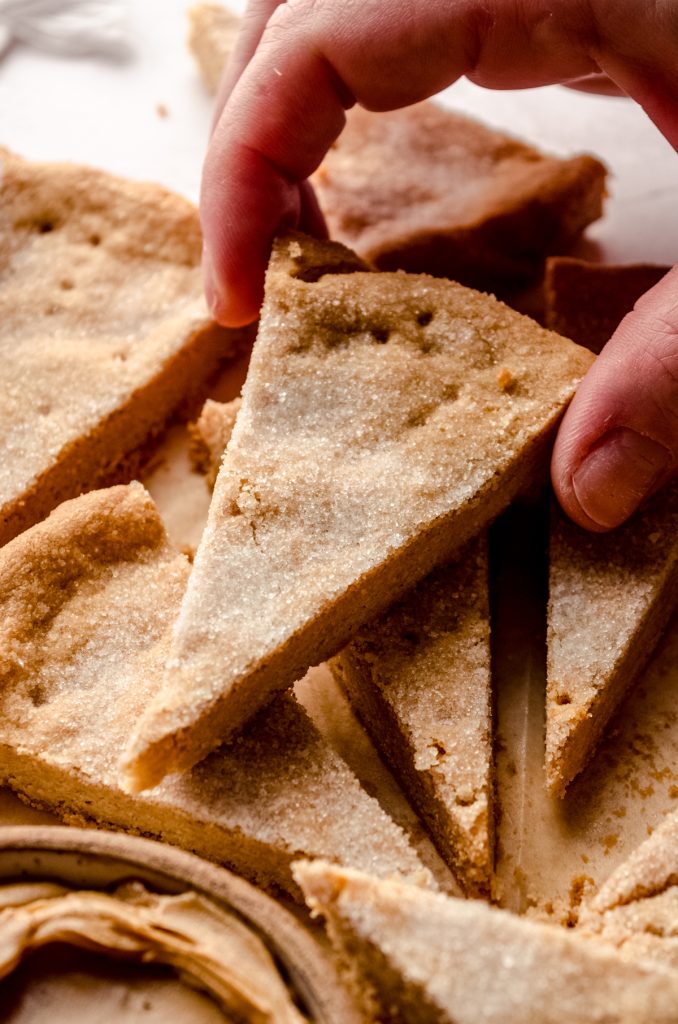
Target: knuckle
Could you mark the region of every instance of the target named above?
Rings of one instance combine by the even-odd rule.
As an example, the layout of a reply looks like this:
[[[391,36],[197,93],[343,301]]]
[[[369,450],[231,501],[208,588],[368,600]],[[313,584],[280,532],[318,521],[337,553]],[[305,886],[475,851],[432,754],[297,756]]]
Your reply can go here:
[[[670,317],[660,316],[654,318],[646,340],[641,346],[639,356],[641,361],[638,384],[647,381],[647,394],[648,406],[670,429],[674,434],[678,429],[678,324]]]

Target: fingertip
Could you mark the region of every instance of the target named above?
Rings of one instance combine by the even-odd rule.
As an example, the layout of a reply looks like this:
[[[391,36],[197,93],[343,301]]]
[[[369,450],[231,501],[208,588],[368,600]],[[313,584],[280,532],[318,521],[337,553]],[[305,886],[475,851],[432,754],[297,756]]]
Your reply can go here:
[[[602,533],[608,531],[609,527],[605,527],[593,519],[582,506],[573,484],[573,473],[569,466],[563,465],[558,456],[557,446],[553,454],[551,465],[551,482],[557,501],[567,517],[579,526],[591,532]]]
[[[327,240],[329,236],[326,222],[313,187],[307,179],[300,184],[300,210],[298,228],[305,233],[322,240]]]
[[[594,532],[606,532],[621,525],[666,481],[673,463],[671,452],[660,442],[629,427],[619,426],[608,430],[576,461],[562,463],[555,451],[552,466],[552,479],[557,498],[566,513],[581,526]]]
[[[263,296],[263,289],[257,289],[253,281],[244,282],[240,287],[229,286],[224,277],[217,274],[208,249],[203,248],[203,260],[202,264],[204,292],[209,310],[215,321],[224,327],[235,328],[246,326],[257,319]]]

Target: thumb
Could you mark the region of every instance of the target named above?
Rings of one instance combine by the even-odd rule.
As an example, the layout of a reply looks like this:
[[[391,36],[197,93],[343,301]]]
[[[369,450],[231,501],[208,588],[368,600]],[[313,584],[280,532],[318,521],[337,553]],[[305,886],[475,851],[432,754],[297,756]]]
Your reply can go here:
[[[552,481],[558,498],[566,513],[580,525],[598,532],[612,529],[626,520],[642,502],[678,470],[678,265],[636,303],[634,310],[625,317],[583,381],[561,424],[552,459]]]

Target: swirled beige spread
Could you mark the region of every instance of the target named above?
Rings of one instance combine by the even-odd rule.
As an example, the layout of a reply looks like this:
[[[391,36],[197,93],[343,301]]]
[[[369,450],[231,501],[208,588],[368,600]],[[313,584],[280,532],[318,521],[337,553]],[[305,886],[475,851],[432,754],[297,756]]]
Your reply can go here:
[[[12,972],[28,953],[40,947],[59,942],[109,956],[167,965],[176,970],[185,982],[208,993],[226,1013],[253,1024],[300,1024],[307,1019],[300,1013],[262,940],[235,916],[194,891],[168,896],[151,892],[138,882],[127,882],[110,894],[94,891],[78,891],[47,882],[9,884],[0,887],[0,980]]]

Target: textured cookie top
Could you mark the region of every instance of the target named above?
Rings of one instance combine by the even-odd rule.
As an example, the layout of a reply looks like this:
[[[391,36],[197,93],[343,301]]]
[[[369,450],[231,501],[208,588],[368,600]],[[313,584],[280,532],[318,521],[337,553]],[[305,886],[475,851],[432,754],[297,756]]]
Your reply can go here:
[[[460,878],[465,885],[477,886],[480,880],[487,888],[491,869],[490,812],[492,758],[490,638],[488,587],[487,543],[485,537],[469,544],[454,564],[435,571],[381,618],[359,632],[339,660],[359,665],[391,711],[398,731],[415,770],[428,776],[433,792],[460,831],[456,838],[461,865]],[[386,723],[374,722],[376,731],[386,728]]]
[[[503,133],[495,131],[472,119],[427,102],[391,112],[376,114],[356,106],[348,113],[346,126],[313,179],[331,234],[370,259],[378,259],[382,253],[440,234],[472,232],[493,219],[539,203],[548,204],[590,178],[589,188],[600,188],[605,168],[592,158],[584,156],[565,159],[549,156]]]
[[[553,683],[569,694],[573,703],[590,702],[632,642],[636,630],[659,593],[662,584],[678,558],[678,484],[670,484],[626,524],[607,534],[593,534],[575,525],[556,509],[552,512],[549,588],[549,670]]]
[[[581,529],[554,507],[551,523],[548,616],[547,709],[547,770],[554,780],[562,773],[566,783],[572,774],[566,749],[581,728],[587,728],[596,702],[606,699],[606,692],[614,683],[627,658],[639,659],[647,652],[637,646],[651,616],[664,613],[666,604],[675,602],[671,581],[678,570],[678,483],[670,483],[643,509],[622,526],[604,536]]]
[[[233,695],[242,722],[272,691],[248,679],[321,613],[331,615],[334,604],[390,560],[426,544],[426,531],[439,520],[482,504],[511,475],[524,450],[554,425],[592,360],[590,353],[549,332],[488,296],[449,282],[418,275],[364,272],[362,263],[346,248],[297,236],[276,243],[267,278],[266,297],[237,421],[218,477],[209,516],[177,624],[166,686],[130,743],[129,761],[133,786],[161,776],[175,756],[161,754],[151,772],[136,770],[153,744],[176,744],[179,768],[205,753],[227,725],[223,695]],[[337,650],[344,638],[339,633],[305,653],[306,663],[289,669],[296,673]],[[378,578],[370,579],[372,601],[380,594]]]
[[[295,875],[310,906],[328,918],[331,933],[349,959],[355,957],[361,970],[381,991],[384,1006],[394,999],[417,1006],[419,1018],[459,1024],[521,1024],[529,1020],[558,1024],[565,1020],[594,1024],[606,1020],[627,1024],[673,1022],[678,994],[678,975],[655,968],[651,962],[622,957],[617,952],[556,927],[535,923],[473,900],[463,901],[421,891],[395,881],[383,881],[318,862],[295,865]]]
[[[92,492],[61,505],[50,517],[0,549],[0,743],[35,761],[38,770],[58,768],[88,783],[119,794],[117,762],[130,731],[155,693],[161,678],[172,625],[190,572],[186,558],[171,547],[154,503],[139,483]],[[183,776],[171,779],[139,799],[187,813],[199,828],[212,823],[283,850],[286,855],[322,855],[378,873],[427,874],[402,832],[366,793],[341,759],[327,745],[292,696],[284,695],[253,721],[246,733]],[[93,799],[86,814],[96,819],[101,812]]]
[[[189,568],[186,558],[170,547],[156,509],[149,495],[138,483],[95,492],[62,504],[47,520],[20,535],[0,550],[1,739],[17,747],[28,745],[54,763],[81,769],[91,766],[100,780],[113,777],[121,746],[131,725],[158,684],[155,649],[168,631],[185,586]]]
[[[200,269],[201,239],[197,211],[189,202],[155,185],[128,182],[89,168],[60,164],[33,164],[0,149],[0,359],[2,363],[2,401],[0,405],[0,437],[4,455],[0,463],[0,508],[26,491],[80,436],[85,435],[153,378],[208,318],[201,292]]]

